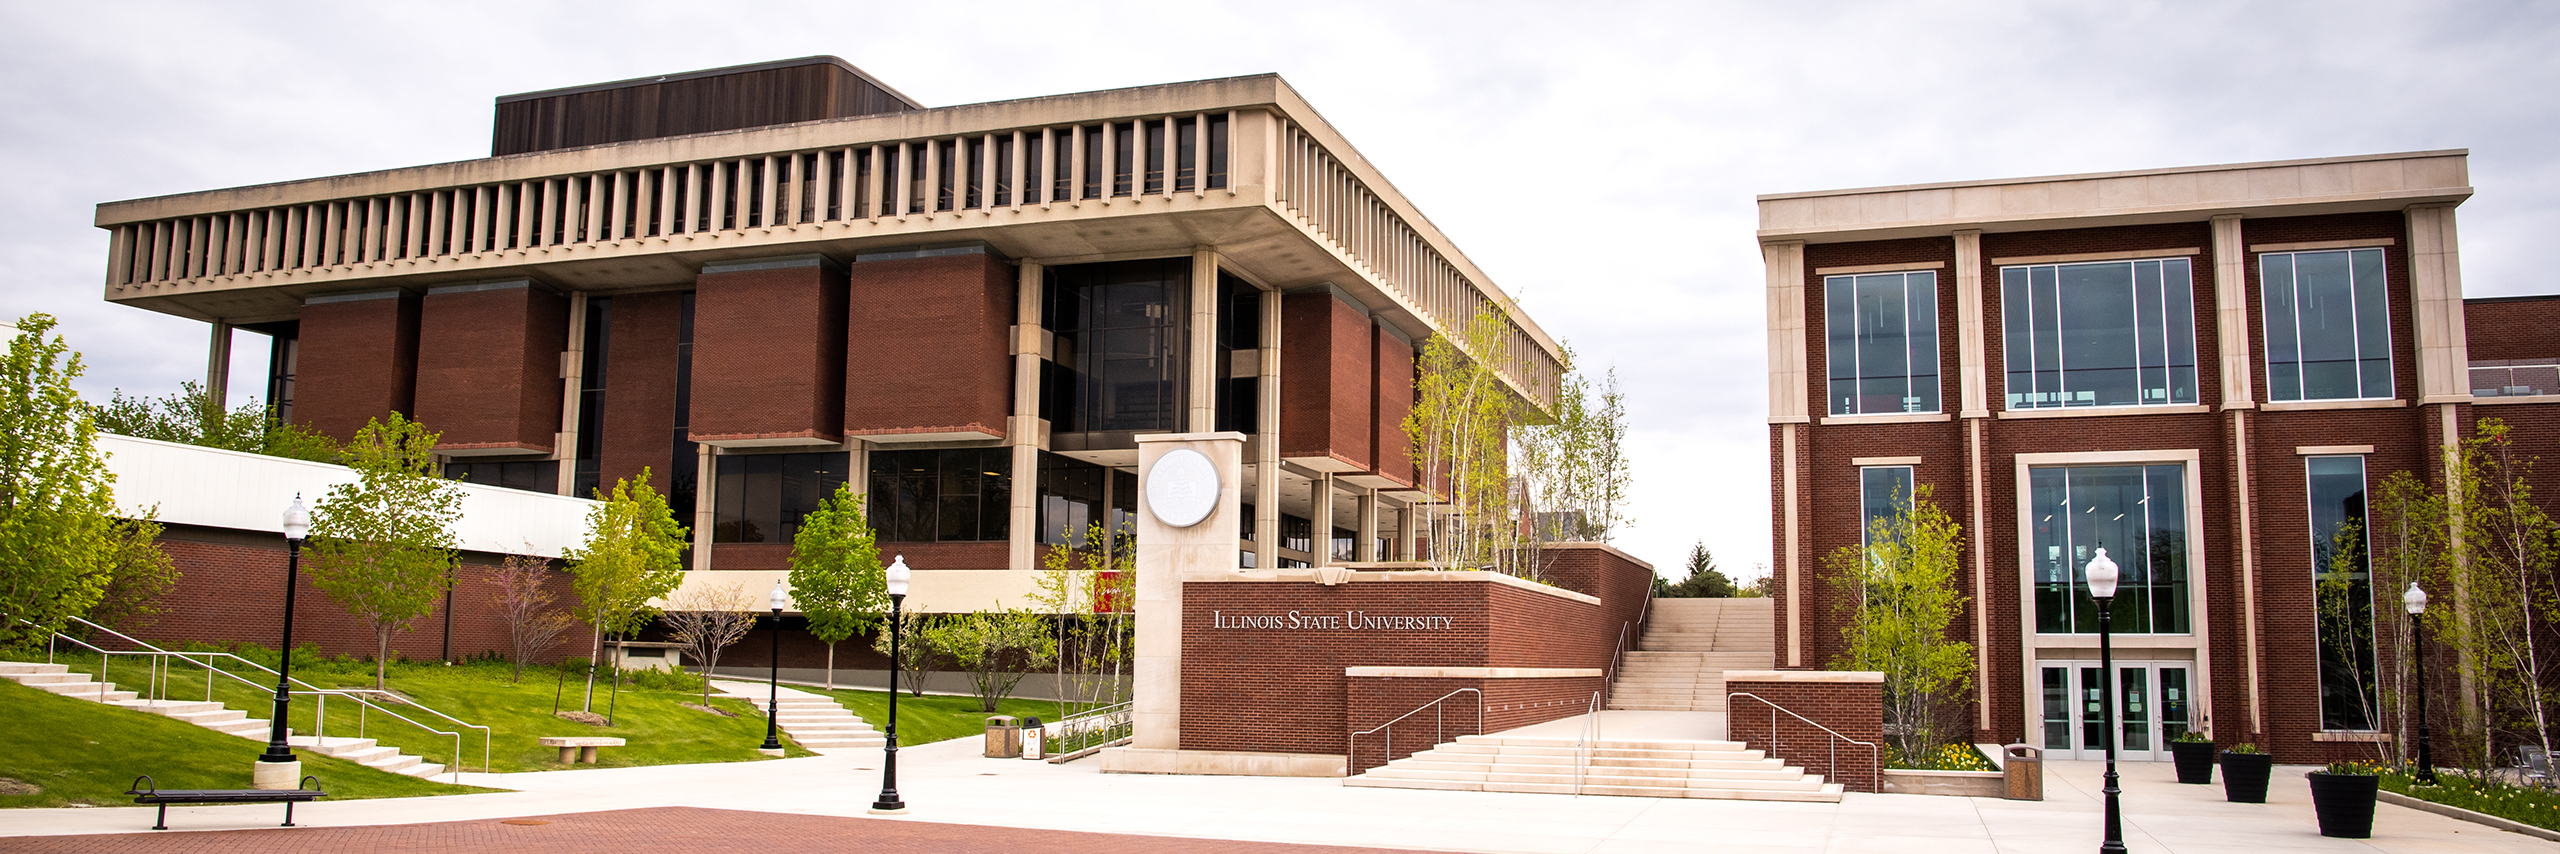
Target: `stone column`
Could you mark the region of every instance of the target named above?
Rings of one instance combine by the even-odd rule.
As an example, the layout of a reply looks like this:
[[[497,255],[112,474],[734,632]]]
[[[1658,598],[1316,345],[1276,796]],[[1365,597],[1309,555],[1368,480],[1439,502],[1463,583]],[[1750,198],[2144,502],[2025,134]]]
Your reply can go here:
[[[211,322],[205,390],[215,410],[227,410],[227,394],[232,346],[232,326],[226,321],[217,319]]]
[[[1331,549],[1334,509],[1334,475],[1330,473],[1317,473],[1310,481],[1310,503],[1309,518],[1311,523],[1310,566],[1330,566],[1334,560]]]
[[[1016,571],[1036,568],[1038,464],[1046,426],[1039,416],[1038,385],[1043,349],[1040,317],[1045,271],[1040,263],[1025,261],[1018,266],[1017,313],[1014,329],[1014,395],[1005,444],[1011,449],[1012,470],[1008,536],[1008,568]]]
[[[1188,399],[1186,429],[1193,432],[1206,432],[1216,429],[1216,390],[1228,367],[1217,358],[1217,320],[1220,297],[1217,251],[1209,247],[1199,247],[1193,251],[1190,278],[1188,338]]]
[[[1133,742],[1129,748],[1117,748],[1104,753],[1105,771],[1164,772],[1173,770],[1172,755],[1181,745],[1182,580],[1234,571],[1239,524],[1243,437],[1242,433],[1147,434],[1138,437],[1140,474],[1135,565],[1136,642],[1133,693]],[[1194,451],[1207,457],[1218,478],[1216,504],[1205,519],[1186,527],[1176,527],[1158,518],[1153,504],[1154,478],[1159,461],[1179,448]]]
[[[1280,292],[1265,290],[1259,300],[1258,394],[1256,434],[1253,443],[1257,479],[1255,495],[1255,567],[1265,569],[1278,566],[1280,499],[1280,339],[1282,320]]]
[[[1376,489],[1363,489],[1357,497],[1357,519],[1353,559],[1357,562],[1374,562],[1382,559],[1378,552],[1377,544],[1379,525],[1379,501]]]

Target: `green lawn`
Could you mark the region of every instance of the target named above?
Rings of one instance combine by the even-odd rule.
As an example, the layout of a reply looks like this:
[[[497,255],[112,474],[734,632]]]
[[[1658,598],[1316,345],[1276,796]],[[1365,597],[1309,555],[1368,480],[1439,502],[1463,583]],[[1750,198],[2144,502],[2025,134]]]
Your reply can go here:
[[[754,750],[764,739],[764,717],[746,702],[714,698],[711,705],[735,716],[723,717],[678,705],[701,702],[700,693],[676,688],[693,680],[652,673],[648,687],[625,683],[616,698],[600,673],[592,710],[598,714],[613,711],[612,727],[579,723],[554,716],[555,688],[560,709],[582,709],[583,682],[573,673],[559,683],[552,668],[528,668],[521,683],[510,682],[510,668],[490,661],[453,665],[405,663],[393,664],[386,683],[392,691],[458,719],[490,728],[489,765],[496,772],[559,770],[558,750],[537,744],[543,736],[607,736],[625,738],[628,746],[601,750],[597,767],[751,761],[766,759]],[[453,764],[454,740],[429,729],[462,733],[461,764],[468,770],[480,770],[483,752],[481,730],[463,729],[421,711],[384,702],[384,706],[417,722],[410,724],[336,697],[327,701],[327,736],[365,736],[434,762]],[[216,676],[212,698],[263,719],[272,705],[271,676],[236,665],[231,669],[250,682]],[[297,655],[295,678],[323,688],[371,688],[371,665],[341,660],[304,661]],[[179,700],[202,700],[206,694],[204,670],[181,663],[170,666],[160,694]],[[313,696],[295,696],[288,717],[296,734],[311,734],[321,703]],[[126,690],[140,690],[147,685],[142,665],[121,657],[108,677]],[[76,671],[95,672],[96,658],[60,658]],[[785,744],[791,756],[812,755],[796,745]],[[244,653],[272,662],[273,652]]]
[[[1000,702],[996,713],[983,712],[978,698],[965,696],[927,695],[921,698],[903,693],[898,700],[899,737],[902,746],[919,745],[956,738],[984,736],[986,717],[995,714],[1040,718],[1053,723],[1058,717],[1059,703],[1049,700],[1009,699]],[[888,717],[888,692],[847,689],[826,690],[808,686],[792,686],[799,690],[830,695],[846,708],[877,728],[885,730]]]
[[[0,795],[0,808],[132,804],[126,792],[140,774],[151,774],[159,788],[249,788],[251,764],[262,751],[264,743],[225,734],[161,716],[57,696],[7,680],[0,684],[0,761],[0,776],[39,786],[42,791],[27,795]],[[316,777],[332,799],[400,797],[496,791],[448,784],[384,772],[305,752],[303,772]]]

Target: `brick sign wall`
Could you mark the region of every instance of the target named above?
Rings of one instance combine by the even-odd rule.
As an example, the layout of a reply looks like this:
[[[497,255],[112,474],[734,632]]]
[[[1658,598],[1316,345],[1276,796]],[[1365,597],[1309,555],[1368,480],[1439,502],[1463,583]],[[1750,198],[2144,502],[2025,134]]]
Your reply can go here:
[[[1866,672],[1776,671],[1727,673],[1727,691],[1752,697],[1733,697],[1729,702],[1728,737],[1855,791],[1878,792],[1882,743],[1881,706],[1881,674]],[[1856,745],[1840,737],[1876,746]]]

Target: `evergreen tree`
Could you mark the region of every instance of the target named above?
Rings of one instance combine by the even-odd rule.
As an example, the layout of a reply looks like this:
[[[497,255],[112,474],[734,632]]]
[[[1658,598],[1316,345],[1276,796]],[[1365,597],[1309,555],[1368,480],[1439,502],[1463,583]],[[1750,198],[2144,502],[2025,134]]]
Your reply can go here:
[[[1717,568],[1711,553],[1701,542],[1694,544],[1684,564],[1684,577],[1679,582],[1672,582],[1657,576],[1655,580],[1657,598],[1730,598],[1736,596],[1738,591],[1734,582]]]

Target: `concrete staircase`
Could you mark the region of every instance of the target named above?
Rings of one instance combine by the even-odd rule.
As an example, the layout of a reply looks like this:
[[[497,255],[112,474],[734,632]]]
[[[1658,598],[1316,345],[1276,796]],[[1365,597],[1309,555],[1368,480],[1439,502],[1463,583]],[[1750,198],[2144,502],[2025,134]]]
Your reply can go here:
[[[1735,742],[1696,741],[1601,740],[1580,751],[1575,738],[1493,735],[1463,737],[1344,780],[1344,786],[1365,787],[1671,798],[1704,798],[1780,801],[1839,802],[1843,788]]]
[[[1647,629],[1635,650],[1627,653],[1608,698],[1608,709],[1622,710],[1722,712],[1726,710],[1725,670],[1765,670],[1774,667],[1772,603],[1768,598],[1745,599],[1656,599],[1652,604]]]
[[[0,661],[0,677],[55,694],[168,717],[256,741],[264,741],[271,735],[270,720],[249,718],[245,712],[229,709],[220,702],[140,699],[135,691],[116,690],[113,683],[97,683],[87,674],[69,672],[67,665]],[[290,736],[287,743],[319,754],[353,761],[375,769],[417,777],[427,777],[442,773],[445,767],[376,743],[373,739],[330,738],[324,743],[310,736]]]
[[[822,752],[839,749],[876,749],[885,746],[885,737],[859,716],[855,715],[830,698],[812,693],[783,689],[779,693],[778,727],[802,747]],[[731,683],[726,684],[715,680],[714,685],[728,692],[725,696],[747,701],[761,713],[765,711],[767,699],[762,687]]]

